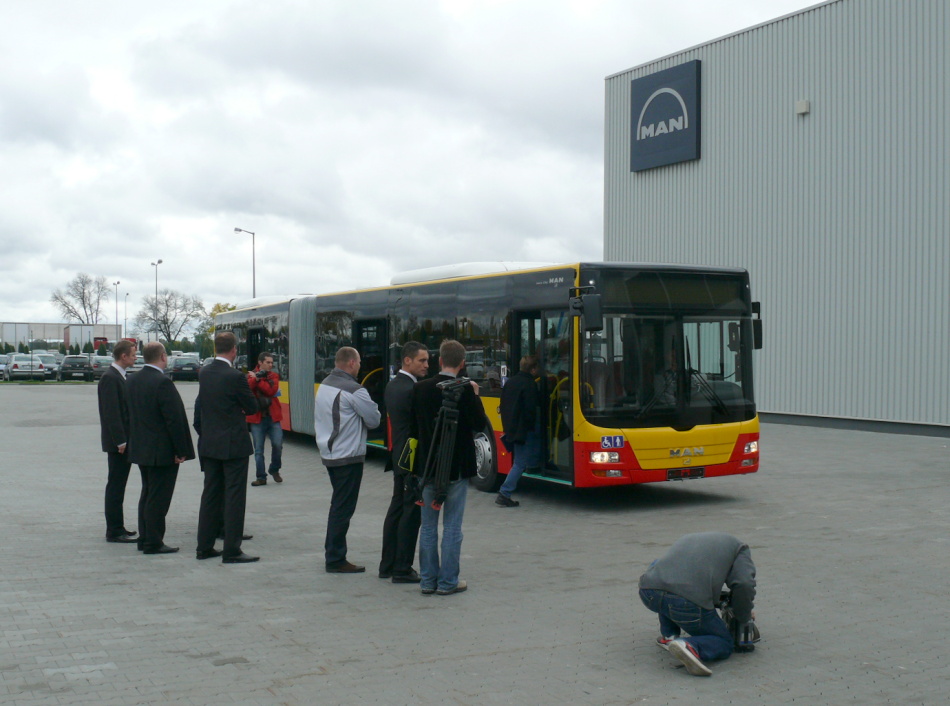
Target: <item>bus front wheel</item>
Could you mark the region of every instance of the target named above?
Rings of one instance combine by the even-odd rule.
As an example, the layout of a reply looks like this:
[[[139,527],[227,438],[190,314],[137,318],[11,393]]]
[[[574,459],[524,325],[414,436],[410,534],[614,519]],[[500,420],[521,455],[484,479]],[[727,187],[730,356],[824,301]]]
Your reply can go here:
[[[489,428],[475,435],[477,475],[470,480],[476,488],[484,492],[495,492],[500,488],[504,478],[498,473],[493,431]]]

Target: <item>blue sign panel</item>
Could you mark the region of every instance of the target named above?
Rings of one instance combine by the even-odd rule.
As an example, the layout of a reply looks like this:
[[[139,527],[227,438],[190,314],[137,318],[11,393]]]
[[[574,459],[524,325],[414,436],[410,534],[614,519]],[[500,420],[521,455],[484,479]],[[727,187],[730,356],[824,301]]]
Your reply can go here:
[[[620,435],[615,436],[602,436],[601,441],[601,449],[624,448],[625,444],[624,436]]]
[[[639,171],[700,158],[700,60],[696,60],[631,81],[631,129],[631,171]]]

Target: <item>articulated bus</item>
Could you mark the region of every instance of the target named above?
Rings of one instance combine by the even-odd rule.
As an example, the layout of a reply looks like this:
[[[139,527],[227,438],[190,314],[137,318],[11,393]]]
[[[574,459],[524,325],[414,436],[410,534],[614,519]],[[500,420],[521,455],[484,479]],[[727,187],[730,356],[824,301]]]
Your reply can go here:
[[[476,381],[491,426],[476,436],[479,467],[473,482],[480,490],[496,491],[511,466],[511,457],[501,442],[500,394],[507,378],[517,372],[522,355],[539,355],[543,463],[525,476],[581,488],[753,473],[759,469],[759,425],[754,398],[751,351],[762,346],[758,303],[751,300],[748,272],[742,269],[612,263],[529,265],[472,263],[396,275],[390,286],[342,293],[258,300],[215,317],[216,330],[233,330],[239,343],[237,364],[253,367],[260,351],[272,352],[280,377],[284,429],[314,435],[314,392],[334,366],[334,354],[342,345],[357,348],[363,363],[357,378],[384,411],[383,389],[398,369],[401,345],[413,339],[429,347],[433,373],[437,372],[437,351],[443,339],[458,339],[467,349],[466,375]],[[387,447],[386,415],[368,437],[370,446]]]

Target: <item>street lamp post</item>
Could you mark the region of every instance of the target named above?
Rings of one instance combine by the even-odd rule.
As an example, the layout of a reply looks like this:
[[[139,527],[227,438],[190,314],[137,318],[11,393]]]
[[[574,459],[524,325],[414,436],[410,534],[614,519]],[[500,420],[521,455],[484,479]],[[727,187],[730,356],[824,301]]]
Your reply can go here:
[[[117,281],[112,284],[115,288],[115,323],[118,328],[118,285],[122,282]],[[121,337],[121,330],[117,333],[120,334],[116,336],[116,343]]]
[[[235,227],[234,232],[244,232],[252,235],[252,297],[256,298],[256,233],[241,228]]]
[[[129,293],[126,293],[125,297],[124,308],[124,329],[127,334],[127,305]]]
[[[155,325],[156,337],[156,342],[158,339],[158,266],[164,261],[158,258],[157,262],[152,262],[151,264],[155,269],[155,292],[154,305],[153,320]]]

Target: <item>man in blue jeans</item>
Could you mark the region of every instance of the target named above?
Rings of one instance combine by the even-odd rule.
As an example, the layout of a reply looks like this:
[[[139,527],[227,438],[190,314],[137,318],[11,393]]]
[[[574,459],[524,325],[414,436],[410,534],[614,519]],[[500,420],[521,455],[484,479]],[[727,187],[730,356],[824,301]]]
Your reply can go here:
[[[734,637],[715,609],[724,584],[731,589],[731,606],[738,623],[746,623],[754,618],[755,570],[749,547],[732,535],[718,532],[708,532],[686,535],[677,540],[663,557],[654,561],[639,580],[639,595],[645,606],[658,614],[661,634],[657,641],[658,646],[667,650],[684,664],[688,672],[695,676],[709,676],[713,673],[703,662],[728,658],[733,653]],[[684,630],[690,637],[680,637]]]
[[[280,471],[282,464],[282,430],[281,426],[282,414],[281,406],[278,400],[279,392],[279,374],[273,370],[274,364],[273,354],[263,352],[259,355],[257,368],[248,374],[248,384],[258,403],[258,413],[247,416],[246,420],[249,425],[253,442],[256,468],[256,478],[250,485],[255,486],[267,485],[267,472],[265,472],[265,442],[269,437],[271,444],[271,458],[269,471],[275,482],[279,483],[283,481]]]
[[[420,570],[420,588],[422,594],[449,595],[467,590],[467,582],[459,579],[462,526],[469,477],[477,475],[474,434],[488,429],[488,421],[475,385],[466,385],[457,401],[458,421],[446,496],[441,509],[443,513],[443,534],[441,546],[441,561],[439,554],[438,524],[440,511],[432,507],[436,494],[436,486],[431,482],[424,485],[419,546]],[[465,365],[465,348],[458,341],[446,340],[439,348],[440,375],[418,382],[413,389],[411,434],[419,440],[416,453],[417,464],[425,464],[430,448],[442,442],[435,435],[436,420],[445,399],[439,384],[453,381],[460,375]]]
[[[537,468],[540,464],[541,449],[540,418],[539,410],[540,398],[535,379],[539,366],[537,356],[524,356],[520,362],[518,373],[507,380],[502,390],[500,402],[500,411],[504,432],[503,440],[507,447],[510,443],[514,458],[513,463],[504,483],[501,487],[495,502],[499,507],[518,507],[521,503],[511,499],[511,495],[515,490],[522,475],[527,468]]]

